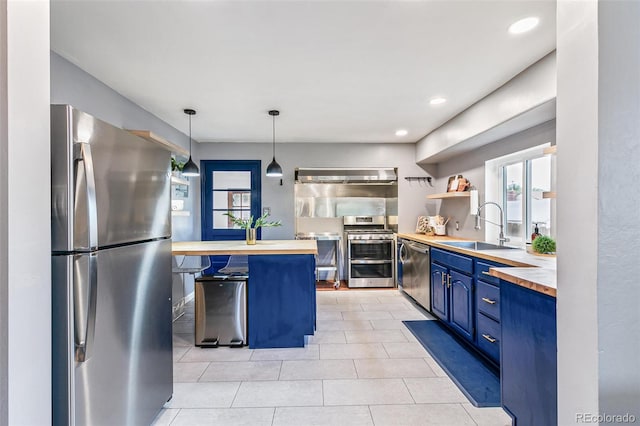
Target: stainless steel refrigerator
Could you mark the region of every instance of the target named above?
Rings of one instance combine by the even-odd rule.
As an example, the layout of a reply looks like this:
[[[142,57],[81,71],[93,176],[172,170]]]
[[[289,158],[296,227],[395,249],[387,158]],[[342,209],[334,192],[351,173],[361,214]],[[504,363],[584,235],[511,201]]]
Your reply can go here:
[[[169,151],[99,120],[68,105],[53,105],[51,110],[52,206],[52,266],[53,424],[58,425],[148,425],[172,394],[171,249]]]

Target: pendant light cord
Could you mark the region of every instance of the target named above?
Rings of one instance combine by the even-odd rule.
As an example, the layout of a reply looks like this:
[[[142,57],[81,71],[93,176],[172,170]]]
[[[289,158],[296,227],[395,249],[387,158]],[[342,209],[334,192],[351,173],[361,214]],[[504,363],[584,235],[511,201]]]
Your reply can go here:
[[[273,144],[273,157],[275,160],[275,115],[273,115],[272,118],[272,126]]]
[[[190,159],[191,157],[192,152],[191,151],[192,147],[191,124],[191,114],[189,114],[189,131],[190,145],[190,149],[189,154],[190,152]]]

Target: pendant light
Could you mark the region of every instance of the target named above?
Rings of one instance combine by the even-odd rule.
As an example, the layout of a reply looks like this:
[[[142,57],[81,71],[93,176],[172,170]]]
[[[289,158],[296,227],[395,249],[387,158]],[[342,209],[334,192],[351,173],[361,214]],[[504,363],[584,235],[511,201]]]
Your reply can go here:
[[[273,122],[272,126],[273,132],[273,157],[272,161],[268,166],[266,172],[266,176],[271,177],[281,177],[283,173],[282,172],[282,168],[277,162],[275,158],[275,117],[279,115],[279,110],[271,110],[267,113],[272,116],[272,120]]]
[[[182,173],[184,176],[191,177],[199,176],[200,174],[198,166],[193,161],[191,155],[191,146],[192,142],[191,131],[191,117],[196,114],[196,111],[192,109],[184,109],[184,113],[189,116],[189,141],[190,145],[189,148],[189,152],[190,156],[187,162],[182,169]]]

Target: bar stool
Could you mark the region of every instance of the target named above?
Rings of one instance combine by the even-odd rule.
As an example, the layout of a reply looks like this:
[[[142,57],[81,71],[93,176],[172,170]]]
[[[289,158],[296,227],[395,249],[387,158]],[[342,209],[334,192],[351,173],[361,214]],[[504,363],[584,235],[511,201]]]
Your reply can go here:
[[[233,276],[240,275],[248,275],[248,255],[230,255],[226,265],[217,272],[222,275],[229,275]]]
[[[178,273],[184,274],[186,273],[194,275],[203,271],[211,266],[210,256],[189,256],[185,255],[179,265],[173,267],[172,271]]]
[[[195,276],[211,266],[210,256],[189,256],[185,255],[179,264],[175,258],[172,268],[172,272],[180,274],[182,283],[182,296],[178,303],[173,305],[173,312],[174,310],[173,319],[174,321],[184,314],[186,302],[186,287],[185,274],[189,274],[193,276],[195,284]]]

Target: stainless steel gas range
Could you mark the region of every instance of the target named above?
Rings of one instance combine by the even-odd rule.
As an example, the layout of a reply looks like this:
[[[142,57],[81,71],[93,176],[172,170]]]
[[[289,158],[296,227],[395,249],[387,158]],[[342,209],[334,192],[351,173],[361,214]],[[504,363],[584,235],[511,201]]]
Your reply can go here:
[[[343,221],[346,241],[347,241],[346,260],[349,287],[394,287],[394,263],[395,256],[393,232],[387,229],[384,216],[345,216]]]

